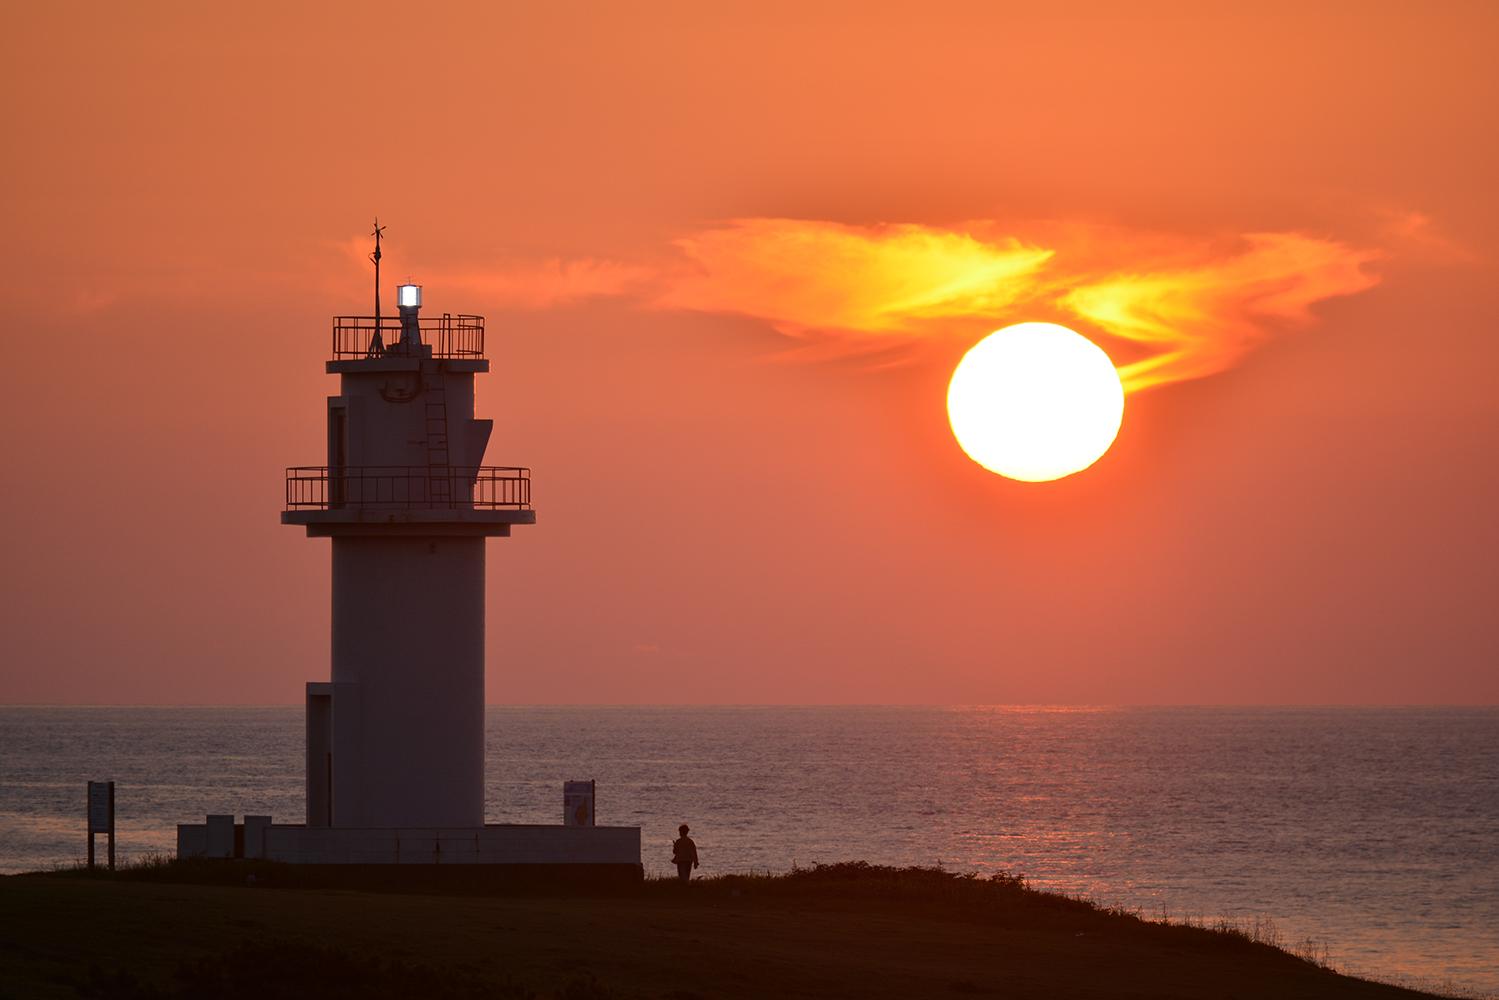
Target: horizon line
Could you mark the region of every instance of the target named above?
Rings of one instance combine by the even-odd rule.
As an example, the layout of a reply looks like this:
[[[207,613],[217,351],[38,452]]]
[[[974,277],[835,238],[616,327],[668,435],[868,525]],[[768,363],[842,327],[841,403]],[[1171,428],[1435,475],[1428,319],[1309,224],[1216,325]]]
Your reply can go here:
[[[484,708],[639,709],[795,709],[840,708],[1021,709],[1088,710],[1151,709],[1398,709],[1497,709],[1499,702],[1091,702],[588,702],[486,702]],[[189,709],[215,708],[232,709],[297,709],[306,707],[303,702],[175,702],[0,702],[0,708],[74,708],[83,709],[134,708]]]

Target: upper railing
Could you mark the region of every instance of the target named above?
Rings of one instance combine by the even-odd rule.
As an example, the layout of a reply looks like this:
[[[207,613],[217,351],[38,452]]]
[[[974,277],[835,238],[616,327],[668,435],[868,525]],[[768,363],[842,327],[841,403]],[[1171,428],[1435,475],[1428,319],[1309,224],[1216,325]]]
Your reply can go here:
[[[508,509],[525,510],[530,508],[530,469],[522,467],[347,466],[343,467],[291,467],[286,470],[286,510],[311,510],[369,509],[374,510]]]
[[[409,356],[410,351],[401,344],[402,318],[396,316],[366,317],[362,316],[338,316],[333,318],[333,360],[349,360]],[[482,359],[484,355],[484,318],[480,316],[442,314],[441,316],[417,318],[422,345],[431,351],[421,351],[421,356],[445,359]]]

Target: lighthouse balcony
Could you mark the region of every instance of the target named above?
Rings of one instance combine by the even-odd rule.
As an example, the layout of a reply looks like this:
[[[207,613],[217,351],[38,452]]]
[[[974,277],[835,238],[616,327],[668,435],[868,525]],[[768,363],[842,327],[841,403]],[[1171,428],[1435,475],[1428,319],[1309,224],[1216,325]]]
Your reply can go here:
[[[306,525],[309,535],[357,533],[413,533],[509,535],[509,525],[535,523],[535,514],[531,507],[530,469],[522,467],[392,466],[288,467],[282,523]]]
[[[476,371],[489,369],[484,354],[484,318],[480,316],[443,314],[435,317],[403,316],[338,316],[333,318],[330,370],[348,370],[349,363],[357,363],[357,367],[411,367],[413,362],[440,360],[458,363],[460,368]]]

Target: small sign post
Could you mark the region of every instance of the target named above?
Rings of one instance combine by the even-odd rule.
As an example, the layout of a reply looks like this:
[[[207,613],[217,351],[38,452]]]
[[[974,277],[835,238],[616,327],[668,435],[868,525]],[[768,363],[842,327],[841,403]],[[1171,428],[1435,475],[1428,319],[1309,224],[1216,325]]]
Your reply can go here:
[[[586,781],[564,781],[564,826],[595,826],[595,799],[596,785],[594,780]]]
[[[107,864],[111,872],[115,867],[115,781],[89,781],[87,798],[88,846],[87,858],[89,869],[95,868],[95,835],[99,833],[107,834]]]

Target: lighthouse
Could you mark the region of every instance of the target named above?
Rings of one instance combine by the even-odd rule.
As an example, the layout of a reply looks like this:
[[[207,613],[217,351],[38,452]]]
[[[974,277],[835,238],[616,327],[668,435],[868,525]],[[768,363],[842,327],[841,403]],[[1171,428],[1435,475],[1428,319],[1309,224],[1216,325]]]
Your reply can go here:
[[[328,678],[306,684],[306,813],[302,823],[275,824],[267,816],[209,816],[205,825],[179,824],[180,856],[244,856],[313,864],[460,863],[603,866],[639,876],[639,828],[594,826],[591,792],[586,825],[485,824],[485,614],[486,543],[536,521],[528,468],[485,464],[495,422],[475,415],[475,379],[489,371],[483,317],[464,314],[423,315],[422,285],[398,285],[396,315],[381,314],[379,290],[382,229],[376,221],[374,254],[376,285],[374,316],[334,316],[326,372],[338,378],[338,393],[326,398],[326,457],[323,464],[287,468],[282,523],[302,527],[309,538],[329,540],[331,551],[331,652]]]
[[[328,373],[339,376],[339,394],[327,398],[327,464],[287,469],[284,524],[303,526],[310,537],[330,539],[332,564],[331,680],[307,686],[307,826],[312,827],[472,827],[484,824],[484,689],[486,541],[535,522],[527,468],[484,465],[494,422],[475,416],[475,377],[488,371],[482,317],[470,315],[421,316],[422,286],[408,283],[397,288],[397,317],[334,317]]]

